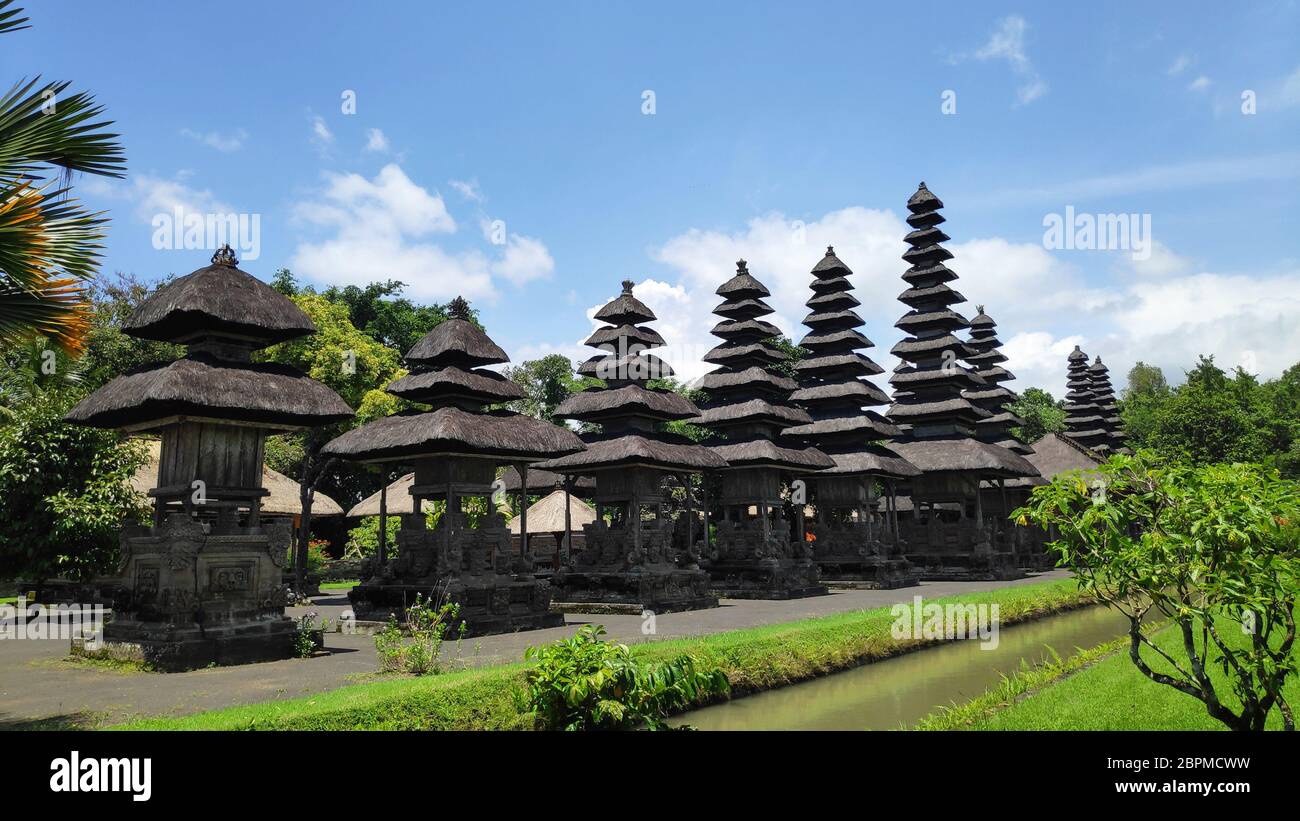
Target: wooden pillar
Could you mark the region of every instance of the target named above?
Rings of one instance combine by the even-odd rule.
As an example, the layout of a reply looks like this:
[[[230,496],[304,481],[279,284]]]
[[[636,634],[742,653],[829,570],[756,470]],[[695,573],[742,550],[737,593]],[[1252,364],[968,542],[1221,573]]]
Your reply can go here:
[[[387,500],[388,470],[381,468],[380,472],[381,486],[379,506],[379,531],[378,536],[377,559],[380,567],[387,562],[387,538],[386,534],[387,516]]]
[[[571,539],[572,533],[571,510],[571,489],[573,481],[571,477],[566,476],[563,483],[565,494],[565,511],[564,520],[565,526],[564,539],[562,547],[564,563],[567,563],[571,554]],[[555,563],[555,570],[561,566],[561,552],[558,545]]]
[[[704,531],[704,554],[707,556],[711,555],[710,516],[711,507],[709,489],[710,491],[710,482],[708,473],[702,473],[702,496]]]
[[[521,507],[520,518],[521,540],[521,554],[524,558],[529,556],[529,538],[527,525],[528,493],[528,467],[527,463],[520,463],[517,468],[521,479]]]
[[[685,494],[685,510],[687,517],[686,540],[686,553],[690,556],[693,552],[693,528],[694,522],[692,496],[688,474],[679,475],[678,480],[682,483]]]

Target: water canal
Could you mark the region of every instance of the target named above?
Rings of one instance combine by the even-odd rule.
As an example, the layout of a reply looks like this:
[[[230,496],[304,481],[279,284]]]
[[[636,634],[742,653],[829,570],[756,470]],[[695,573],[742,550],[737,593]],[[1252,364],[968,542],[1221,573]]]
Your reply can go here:
[[[1001,629],[997,648],[982,649],[980,640],[954,641],[813,680],[699,709],[676,717],[671,724],[689,724],[701,730],[888,730],[908,727],[943,706],[970,701],[1019,668],[1022,660],[1034,666],[1050,658],[1050,647],[1064,658],[1121,636],[1127,631],[1128,621],[1123,615],[1099,605]]]

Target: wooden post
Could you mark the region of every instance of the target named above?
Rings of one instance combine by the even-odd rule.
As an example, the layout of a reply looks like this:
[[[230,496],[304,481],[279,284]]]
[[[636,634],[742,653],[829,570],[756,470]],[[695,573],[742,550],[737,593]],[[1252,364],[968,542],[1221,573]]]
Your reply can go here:
[[[520,476],[521,484],[520,504],[521,508],[520,517],[521,539],[521,556],[525,558],[529,557],[529,538],[527,525],[528,493],[528,464],[520,463],[517,468]]]
[[[702,473],[702,496],[704,531],[704,553],[707,557],[712,555],[711,545],[710,524],[711,517],[710,515],[711,507],[709,490],[710,490],[709,473]]]
[[[694,522],[692,496],[688,474],[683,474],[678,477],[683,486],[685,494],[685,510],[687,517],[686,542],[686,552],[688,556],[693,555],[693,528]]]
[[[563,545],[563,558],[566,565],[571,555],[571,537],[572,533],[571,512],[571,495],[572,477],[566,476],[564,481],[565,501],[565,531]],[[557,545],[556,565],[555,569],[559,569],[561,565],[561,555]]]
[[[381,486],[379,508],[379,528],[377,554],[378,563],[380,567],[387,562],[387,539],[386,535],[387,513],[387,502],[388,470],[381,468],[380,472]]]

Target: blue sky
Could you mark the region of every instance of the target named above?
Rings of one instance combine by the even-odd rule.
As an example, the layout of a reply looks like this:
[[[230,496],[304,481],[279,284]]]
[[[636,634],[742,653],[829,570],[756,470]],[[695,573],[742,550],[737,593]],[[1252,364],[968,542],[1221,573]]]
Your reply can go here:
[[[125,182],[78,181],[85,198],[114,217],[104,267],[150,278],[199,268],[211,251],[155,248],[154,216],[171,213],[243,213],[260,217],[257,254],[241,267],[266,279],[282,265],[319,284],[402,278],[417,299],[471,296],[491,334],[518,360],[554,350],[581,357],[589,311],[614,295],[626,277],[660,314],[670,360],[685,376],[699,375],[714,295],[741,255],[773,291],[778,325],[799,335],[809,271],[830,241],[853,270],[877,360],[897,340],[904,203],[921,179],[946,202],[959,290],[998,319],[1018,383],[1062,390],[1066,352],[1078,342],[1122,373],[1137,359],[1157,362],[1175,379],[1200,351],[1269,376],[1300,359],[1300,14],[1296,2],[1047,5],[800,3],[513,4],[321,3],[30,3],[34,29],[6,37],[0,56],[7,77],[42,74],[94,92],[121,129],[130,167]],[[1139,261],[1127,250],[1045,249],[1044,218],[1068,208],[1083,213],[1148,215],[1152,253]],[[341,111],[347,91],[355,92],[356,113]],[[955,113],[944,113],[945,92],[955,93]],[[1256,113],[1242,112],[1247,91]]]

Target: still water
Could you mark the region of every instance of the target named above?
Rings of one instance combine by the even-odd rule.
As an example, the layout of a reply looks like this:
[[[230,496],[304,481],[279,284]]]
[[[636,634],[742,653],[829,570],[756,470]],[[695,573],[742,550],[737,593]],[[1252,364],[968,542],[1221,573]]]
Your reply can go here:
[[[1002,675],[1017,671],[1022,659],[1034,666],[1050,658],[1049,646],[1064,658],[1127,633],[1128,621],[1122,614],[1098,605],[1002,629],[997,649],[982,649],[980,640],[956,641],[791,686],[749,696],[682,714],[669,723],[689,724],[701,730],[887,730],[908,727],[943,706],[967,701],[999,683]]]

